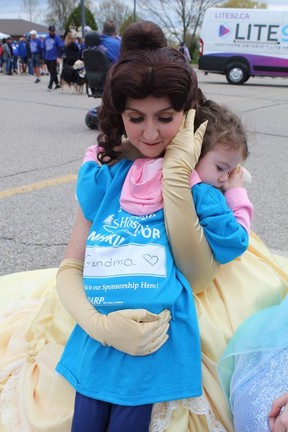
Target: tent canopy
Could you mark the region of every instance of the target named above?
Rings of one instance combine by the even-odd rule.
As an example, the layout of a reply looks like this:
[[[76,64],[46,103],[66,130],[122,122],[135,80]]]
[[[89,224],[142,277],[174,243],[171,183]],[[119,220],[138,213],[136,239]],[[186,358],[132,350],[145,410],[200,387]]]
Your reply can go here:
[[[0,32],[0,40],[4,38],[10,37],[10,35]]]

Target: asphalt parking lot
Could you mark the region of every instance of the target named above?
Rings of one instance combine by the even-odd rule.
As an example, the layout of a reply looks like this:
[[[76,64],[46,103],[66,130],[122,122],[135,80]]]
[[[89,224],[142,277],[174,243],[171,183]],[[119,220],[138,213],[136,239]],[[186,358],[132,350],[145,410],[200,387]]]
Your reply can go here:
[[[99,104],[99,99],[90,98],[84,93],[80,95],[71,92],[66,87],[62,93],[58,90],[47,93],[48,77],[43,77],[40,84],[35,84],[32,76],[5,76],[1,74],[0,79],[1,124],[0,221],[1,232],[0,243],[1,253],[0,274],[59,266],[75,215],[76,203],[74,196],[77,172],[87,147],[96,142],[97,132],[88,128],[84,120],[88,109]],[[255,213],[252,228],[268,245],[275,252],[288,256],[288,175],[287,171],[288,159],[288,79],[251,78],[244,86],[229,86],[224,77],[216,75],[205,75],[197,71],[200,86],[208,98],[230,106],[241,116],[249,132],[250,155],[246,165],[252,175],[252,183],[247,186],[250,198],[254,205]]]

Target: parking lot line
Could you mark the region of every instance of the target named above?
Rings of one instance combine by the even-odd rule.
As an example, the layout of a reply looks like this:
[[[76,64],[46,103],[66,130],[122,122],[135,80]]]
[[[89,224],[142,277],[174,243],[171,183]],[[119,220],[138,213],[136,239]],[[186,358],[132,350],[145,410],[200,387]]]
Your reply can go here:
[[[63,177],[53,178],[48,180],[44,180],[39,182],[26,185],[6,190],[2,191],[0,191],[0,199],[3,198],[12,197],[10,196],[31,192],[37,190],[42,189],[53,186],[74,181],[78,178],[76,174],[69,174],[71,175],[61,176]]]

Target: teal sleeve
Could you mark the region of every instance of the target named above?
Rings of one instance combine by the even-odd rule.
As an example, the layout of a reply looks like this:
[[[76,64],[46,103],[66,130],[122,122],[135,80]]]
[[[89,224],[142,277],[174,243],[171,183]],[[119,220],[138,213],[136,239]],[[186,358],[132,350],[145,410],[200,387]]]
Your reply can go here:
[[[222,192],[212,186],[203,183],[199,183],[192,188],[192,192],[196,210],[199,220],[214,257],[221,265],[231,261],[244,253],[248,247],[249,237],[247,232],[237,221],[232,211],[228,206]]]
[[[103,199],[106,194],[110,194],[114,196],[117,187],[121,187],[123,182],[117,179],[123,176],[129,169],[132,163],[131,161],[121,161],[115,165],[111,166],[105,165],[100,166],[97,162],[90,160],[83,163],[78,173],[78,179],[76,189],[76,196],[85,218],[92,222],[102,205]]]

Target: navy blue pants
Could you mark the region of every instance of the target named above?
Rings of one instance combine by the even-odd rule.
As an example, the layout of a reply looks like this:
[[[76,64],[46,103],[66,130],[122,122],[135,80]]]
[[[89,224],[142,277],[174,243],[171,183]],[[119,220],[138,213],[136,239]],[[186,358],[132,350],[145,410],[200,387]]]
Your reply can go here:
[[[97,400],[84,396],[76,392],[74,409],[74,413],[71,432],[148,432],[153,404],[150,404],[138,406],[123,406]]]

